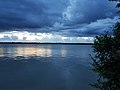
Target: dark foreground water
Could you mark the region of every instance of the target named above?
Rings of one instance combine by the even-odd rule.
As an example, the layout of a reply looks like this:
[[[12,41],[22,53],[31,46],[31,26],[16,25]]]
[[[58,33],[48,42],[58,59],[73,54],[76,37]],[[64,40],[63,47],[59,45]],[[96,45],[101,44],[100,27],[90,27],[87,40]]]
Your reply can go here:
[[[0,90],[96,90],[90,86],[88,85],[91,83],[95,82],[96,78],[96,75],[90,69],[90,64],[91,60],[88,54],[92,54],[92,50],[91,46],[83,45],[35,45],[25,44],[27,45],[18,44],[14,45],[10,44],[1,44],[0,47]]]

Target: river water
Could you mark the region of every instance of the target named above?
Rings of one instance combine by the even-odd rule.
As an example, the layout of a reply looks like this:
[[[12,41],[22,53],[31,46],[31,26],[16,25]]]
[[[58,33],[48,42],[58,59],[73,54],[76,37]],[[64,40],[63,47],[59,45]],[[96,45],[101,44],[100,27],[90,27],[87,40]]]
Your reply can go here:
[[[91,69],[90,64],[92,61],[90,58],[89,54],[92,54],[92,50],[91,45],[64,45],[56,44],[58,45],[44,44],[1,44],[0,47],[0,90],[97,90],[95,89],[88,84],[93,83],[96,81],[96,77],[95,73],[90,70]]]

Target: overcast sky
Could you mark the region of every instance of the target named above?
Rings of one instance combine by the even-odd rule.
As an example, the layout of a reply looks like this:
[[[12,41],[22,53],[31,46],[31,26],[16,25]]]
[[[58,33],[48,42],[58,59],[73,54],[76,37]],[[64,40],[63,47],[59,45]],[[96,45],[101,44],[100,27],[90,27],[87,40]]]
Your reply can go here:
[[[116,3],[110,2],[107,0],[0,0],[0,40],[27,40],[29,36],[29,40],[32,37],[33,40],[39,40],[50,41],[47,39],[50,39],[54,37],[55,41],[63,41],[68,40],[69,43],[70,39],[72,43],[74,41],[71,39],[78,40],[74,42],[80,42],[81,38],[77,38],[79,37],[93,37],[102,33],[105,31],[112,31],[111,27],[115,24],[118,19],[117,9],[115,7]],[[87,42],[89,41],[88,39]],[[44,38],[43,37],[44,34]]]

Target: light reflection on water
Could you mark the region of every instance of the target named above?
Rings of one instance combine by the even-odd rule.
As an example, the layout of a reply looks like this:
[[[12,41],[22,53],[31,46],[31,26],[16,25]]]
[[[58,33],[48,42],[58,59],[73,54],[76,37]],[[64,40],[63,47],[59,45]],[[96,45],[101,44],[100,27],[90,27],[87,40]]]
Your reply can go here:
[[[58,49],[60,50],[52,50],[54,49],[50,46],[18,46],[20,45],[14,46],[13,45],[11,46],[0,47],[0,57],[5,57],[3,56],[8,57],[16,57],[20,56],[25,57],[29,57],[33,56],[40,57],[51,57],[55,55],[56,57],[58,55],[62,57],[66,57],[67,52],[66,48],[62,47]]]
[[[77,45],[53,45],[47,44],[49,45],[43,44],[44,45],[36,44],[1,44],[0,47],[0,58],[3,58],[1,59],[0,60],[9,60],[9,58],[12,58],[12,60],[31,60],[31,58],[34,58],[34,60],[40,60],[44,62],[48,62],[54,59],[55,59],[54,63],[57,63],[61,61],[62,60],[79,60],[76,62],[80,63],[82,62],[86,64],[84,65],[88,65],[85,63],[89,63],[90,61],[89,53],[90,55],[91,53],[91,46]],[[46,58],[49,58],[49,60],[46,60]]]
[[[16,53],[13,54],[16,56],[26,56],[24,57],[29,56],[27,57],[31,56],[35,56],[46,57],[50,57],[52,54],[52,50],[50,48],[38,47],[23,47],[25,48],[21,47],[17,47],[19,48],[16,48]],[[10,51],[11,53],[13,52],[11,51]]]
[[[4,54],[3,49],[4,48],[0,48],[0,57],[4,56],[3,52]]]

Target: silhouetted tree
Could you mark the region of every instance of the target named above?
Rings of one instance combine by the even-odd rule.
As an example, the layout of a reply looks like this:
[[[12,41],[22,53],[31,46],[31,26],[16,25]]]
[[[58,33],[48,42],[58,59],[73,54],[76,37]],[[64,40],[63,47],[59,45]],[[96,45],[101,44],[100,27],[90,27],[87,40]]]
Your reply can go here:
[[[97,82],[91,85],[102,90],[120,90],[120,24],[118,21],[114,26],[113,31],[113,35],[111,35],[108,33],[107,32],[101,35],[95,37],[93,48],[93,52],[94,50],[95,56],[90,58],[94,59],[93,60],[92,66],[93,66],[92,70],[95,72],[97,72],[99,76]],[[119,8],[120,7],[120,3],[119,2],[120,0],[109,0],[110,1],[118,1],[117,7]]]
[[[113,35],[109,35],[108,33],[103,34],[99,36],[96,36],[95,40],[94,41],[93,49],[95,54],[95,55],[94,59],[92,56],[93,61],[92,65],[93,67],[93,71],[97,72],[99,76],[98,81],[97,79],[97,83],[93,84],[91,84],[97,88],[100,88],[102,90],[120,90],[120,25],[119,23],[115,25],[114,29],[114,33]]]

